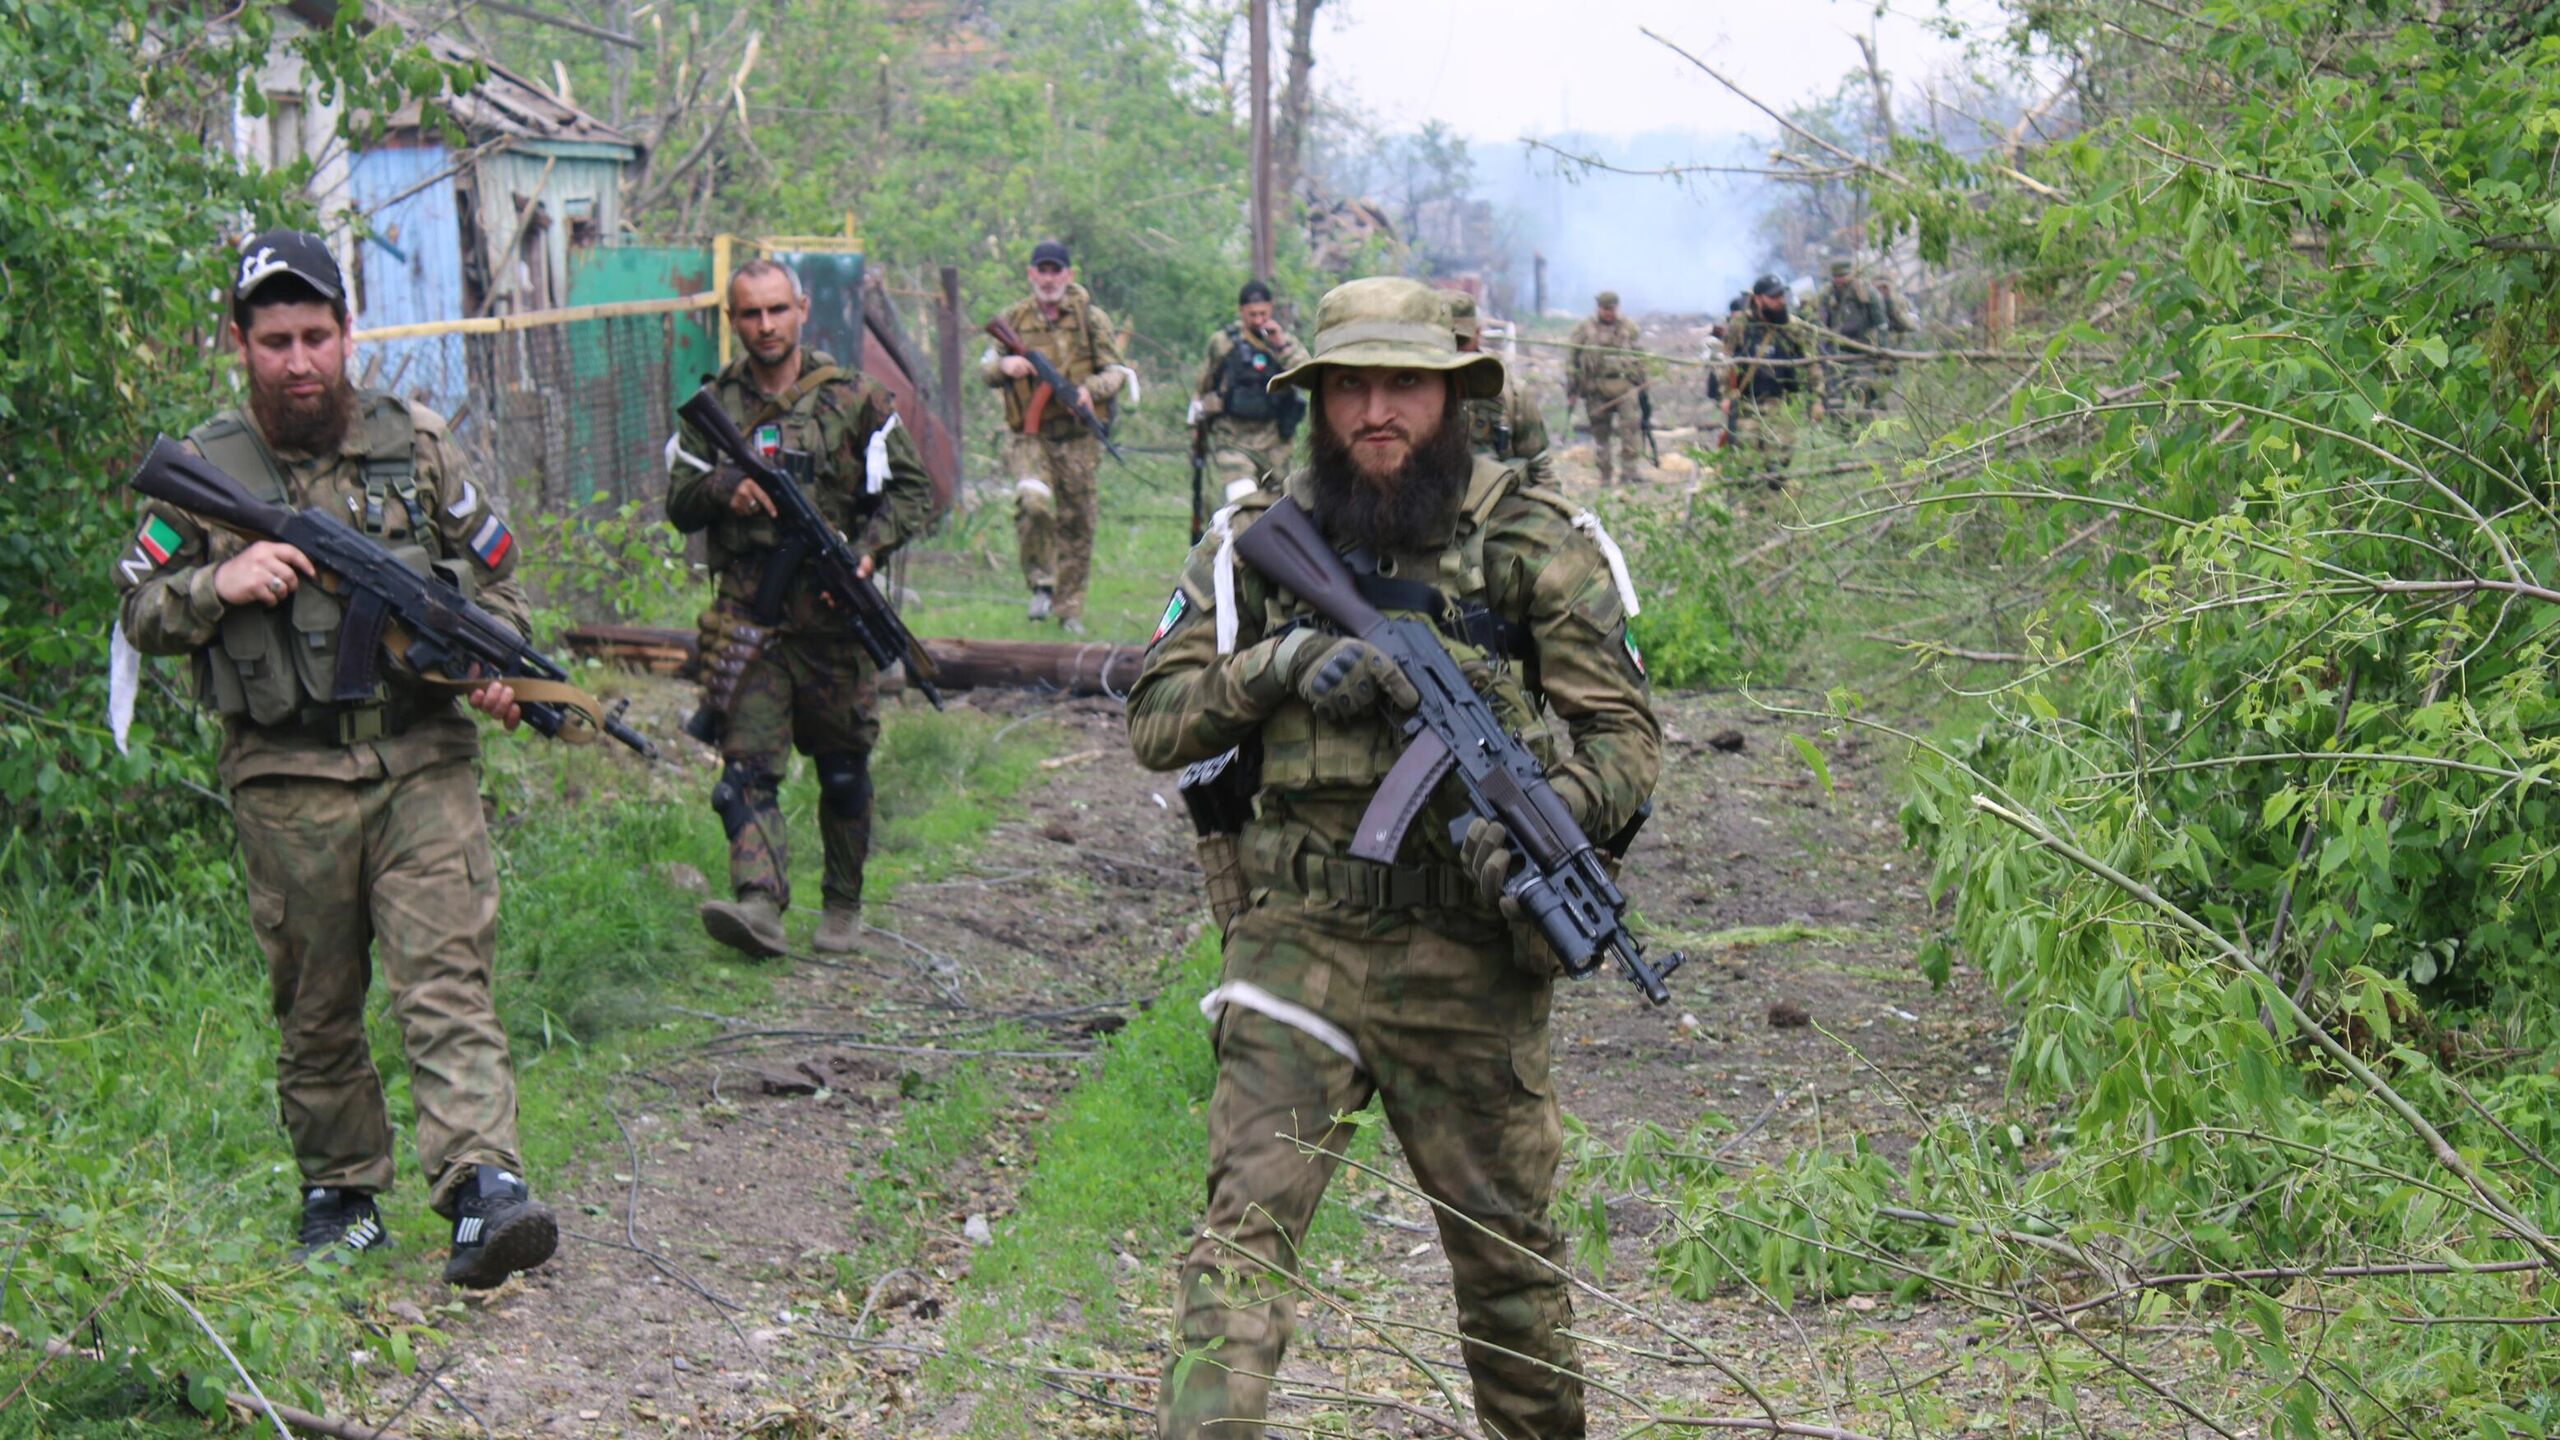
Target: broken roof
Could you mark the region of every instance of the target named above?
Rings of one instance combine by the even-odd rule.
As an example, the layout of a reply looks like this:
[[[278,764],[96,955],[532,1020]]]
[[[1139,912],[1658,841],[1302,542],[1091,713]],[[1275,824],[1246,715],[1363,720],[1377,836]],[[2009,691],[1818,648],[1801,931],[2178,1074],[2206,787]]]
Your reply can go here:
[[[475,48],[449,35],[427,31],[403,12],[381,3],[366,3],[366,24],[388,24],[420,40],[434,58],[443,63],[476,63],[485,67],[485,78],[469,92],[444,97],[438,104],[476,141],[504,137],[531,141],[603,145],[620,148],[635,158],[643,148],[634,139],[533,80],[488,58]],[[333,23],[339,0],[292,0],[288,8],[306,23],[323,27]],[[391,115],[388,122],[392,129],[418,128],[422,115],[414,102]]]

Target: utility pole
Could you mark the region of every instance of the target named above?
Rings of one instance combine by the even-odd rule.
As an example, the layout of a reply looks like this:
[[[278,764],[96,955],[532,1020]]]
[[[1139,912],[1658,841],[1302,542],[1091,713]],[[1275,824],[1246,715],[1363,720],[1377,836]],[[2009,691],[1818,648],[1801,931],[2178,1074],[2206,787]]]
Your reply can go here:
[[[1255,278],[1268,280],[1274,267],[1273,230],[1273,152],[1270,104],[1270,0],[1251,0],[1249,28],[1251,108],[1251,242]]]

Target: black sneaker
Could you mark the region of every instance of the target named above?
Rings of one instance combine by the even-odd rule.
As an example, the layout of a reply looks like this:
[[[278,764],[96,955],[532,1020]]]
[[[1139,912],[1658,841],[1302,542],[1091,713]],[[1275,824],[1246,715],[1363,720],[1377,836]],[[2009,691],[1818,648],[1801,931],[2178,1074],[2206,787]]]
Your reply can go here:
[[[478,1165],[474,1179],[465,1186],[455,1215],[451,1254],[442,1274],[446,1282],[469,1290],[491,1289],[501,1284],[510,1274],[535,1268],[549,1259],[557,1247],[557,1224],[549,1208],[531,1199],[528,1189],[516,1175],[496,1166]]]
[[[298,1263],[322,1253],[342,1250],[351,1255],[389,1248],[391,1241],[369,1193],[336,1187],[310,1187],[304,1194],[298,1244],[291,1256]]]

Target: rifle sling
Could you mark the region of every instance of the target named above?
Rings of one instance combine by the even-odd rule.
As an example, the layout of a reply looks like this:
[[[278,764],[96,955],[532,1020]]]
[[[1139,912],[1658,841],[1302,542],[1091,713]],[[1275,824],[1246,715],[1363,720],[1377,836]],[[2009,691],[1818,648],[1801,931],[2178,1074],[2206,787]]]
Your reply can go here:
[[[592,743],[604,733],[604,708],[589,692],[565,682],[536,677],[512,677],[504,676],[461,679],[419,671],[419,680],[425,684],[465,694],[491,683],[504,683],[510,687],[519,703],[550,704],[563,711],[563,721],[556,738],[573,743]],[[393,628],[384,634],[382,645],[394,655],[405,658],[412,642],[405,632]]]

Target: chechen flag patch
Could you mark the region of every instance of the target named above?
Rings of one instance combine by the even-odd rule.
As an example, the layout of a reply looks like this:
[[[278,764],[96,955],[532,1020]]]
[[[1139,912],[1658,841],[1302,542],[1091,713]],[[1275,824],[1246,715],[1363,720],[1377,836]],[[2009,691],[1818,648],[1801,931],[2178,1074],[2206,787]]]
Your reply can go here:
[[[1628,657],[1640,679],[1649,679],[1649,675],[1643,658],[1630,629],[1622,632],[1624,647]]]
[[[159,515],[151,515],[146,519],[137,537],[137,545],[155,567],[166,564],[182,546],[182,538],[171,523]]]
[[[496,569],[511,551],[513,542],[512,534],[502,520],[492,513],[469,541],[470,548],[486,567]]]
[[[1150,641],[1150,646],[1162,640],[1175,626],[1186,612],[1189,604],[1183,591],[1178,588],[1172,594]]]

